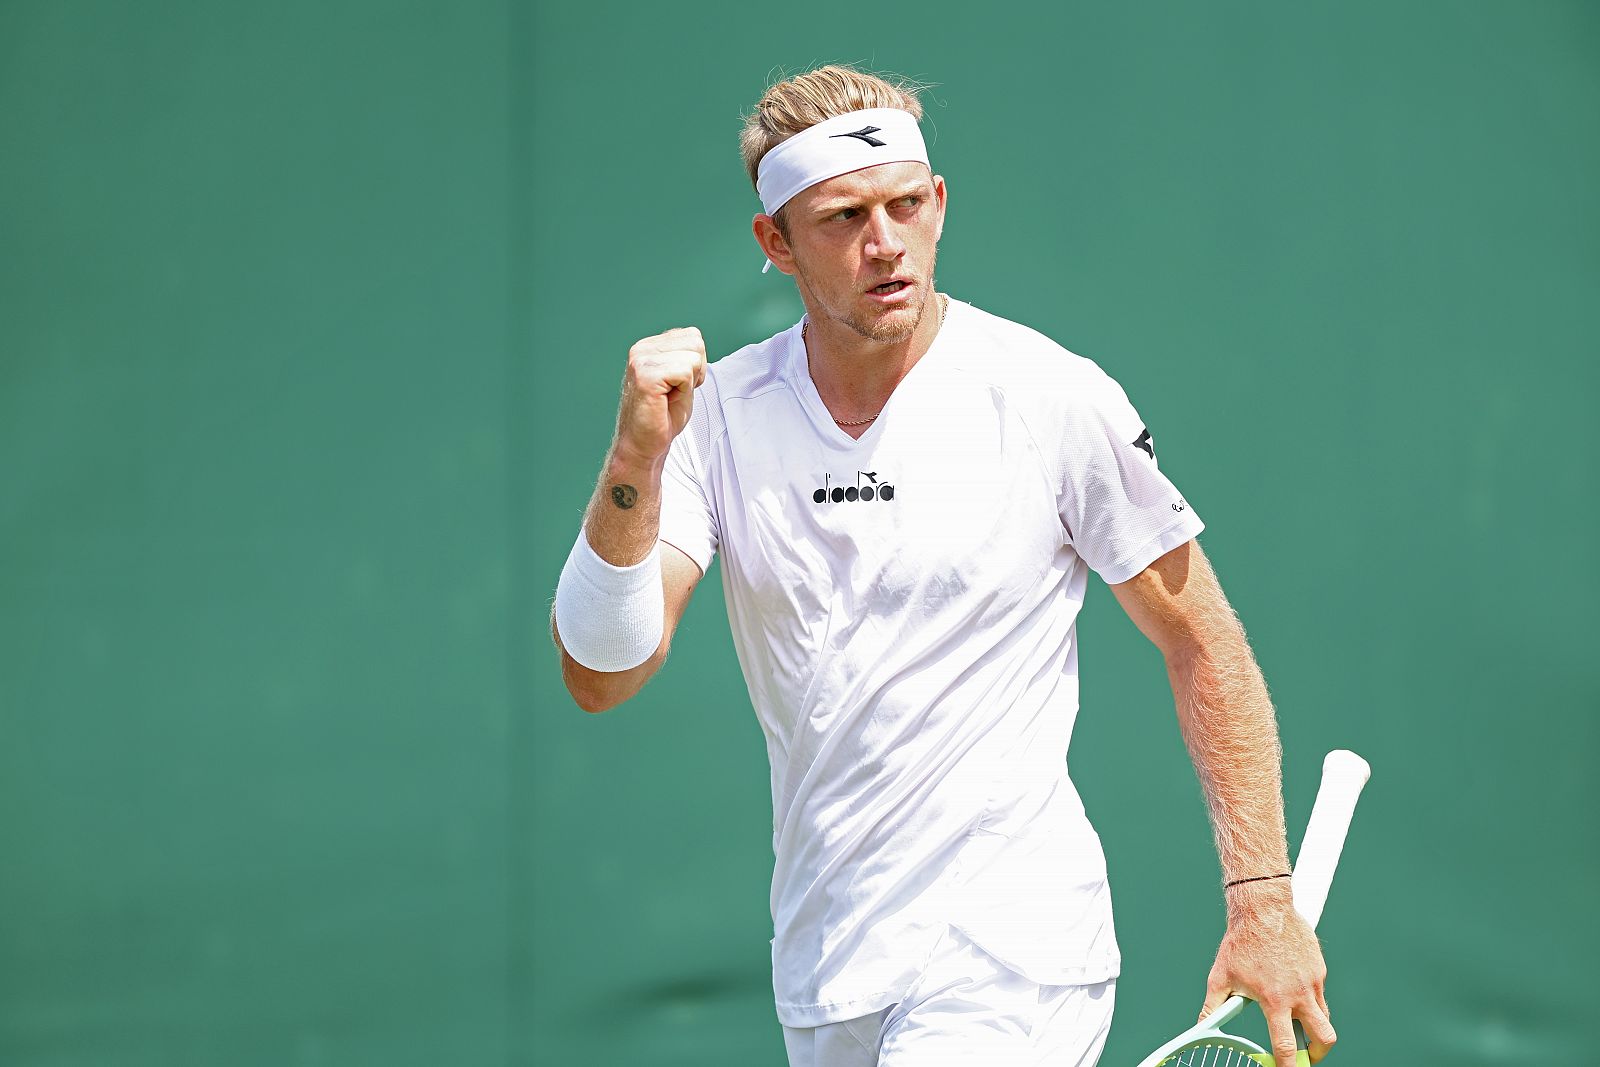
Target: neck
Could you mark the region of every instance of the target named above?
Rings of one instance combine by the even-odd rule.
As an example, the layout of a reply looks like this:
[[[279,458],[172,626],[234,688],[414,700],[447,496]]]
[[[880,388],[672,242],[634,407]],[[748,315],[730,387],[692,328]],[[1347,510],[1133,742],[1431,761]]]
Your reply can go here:
[[[810,373],[819,395],[836,421],[853,422],[879,413],[898,384],[927,352],[940,331],[945,299],[936,293],[930,295],[913,334],[899,342],[875,342],[827,317],[813,315],[809,300],[805,339]],[[857,437],[867,429],[867,425],[840,428]]]

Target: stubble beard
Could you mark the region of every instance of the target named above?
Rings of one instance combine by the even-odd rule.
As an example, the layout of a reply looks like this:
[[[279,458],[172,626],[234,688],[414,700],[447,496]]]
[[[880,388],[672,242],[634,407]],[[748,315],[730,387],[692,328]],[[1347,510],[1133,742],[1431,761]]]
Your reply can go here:
[[[924,288],[914,314],[910,317],[894,313],[868,321],[861,321],[856,319],[846,320],[845,324],[864,338],[882,344],[900,344],[910,339],[920,326],[929,303],[929,292]]]
[[[880,344],[898,344],[906,342],[916,333],[934,297],[933,281],[935,261],[930,261],[926,284],[919,285],[921,299],[915,309],[914,315],[908,316],[898,313],[901,309],[884,316],[869,319],[853,305],[848,313],[842,316],[829,312],[829,319],[843,325],[865,339]]]

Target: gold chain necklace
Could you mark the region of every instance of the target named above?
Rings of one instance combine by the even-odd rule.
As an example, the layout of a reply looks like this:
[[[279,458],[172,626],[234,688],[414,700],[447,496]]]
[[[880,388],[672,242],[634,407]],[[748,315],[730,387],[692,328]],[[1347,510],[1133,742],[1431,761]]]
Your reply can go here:
[[[854,427],[870,424],[881,414],[882,408],[880,411],[861,420],[847,421],[834,418],[833,422],[842,427]],[[949,298],[942,294],[938,294],[941,304],[940,328],[943,328],[948,309]],[[802,324],[802,344],[805,345],[809,319]],[[809,351],[807,347],[807,355],[809,364]]]

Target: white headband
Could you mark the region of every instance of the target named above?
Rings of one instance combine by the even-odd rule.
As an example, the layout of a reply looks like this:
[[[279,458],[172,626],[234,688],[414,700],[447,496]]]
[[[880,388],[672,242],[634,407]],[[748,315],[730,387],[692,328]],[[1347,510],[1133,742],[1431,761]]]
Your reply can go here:
[[[928,164],[927,151],[915,117],[903,110],[882,108],[856,111],[830,118],[781,142],[763,156],[758,167],[758,192],[766,214],[773,215],[803,189],[833,177],[880,164],[911,161]]]

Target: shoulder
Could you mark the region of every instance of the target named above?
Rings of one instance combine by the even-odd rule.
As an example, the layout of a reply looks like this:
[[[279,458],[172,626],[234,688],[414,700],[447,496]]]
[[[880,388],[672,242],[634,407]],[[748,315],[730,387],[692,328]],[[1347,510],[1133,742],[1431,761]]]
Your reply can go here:
[[[1046,335],[1024,325],[984,311],[969,304],[962,304],[958,324],[953,365],[966,375],[979,380],[1004,397],[1006,403],[1038,418],[1053,421],[1076,418],[1127,401],[1119,385],[1093,360],[1074,353]]]
[[[788,367],[791,336],[797,326],[744,347],[707,364],[705,381],[697,387],[688,430],[679,438],[701,463],[706,463],[716,443],[727,433],[726,410],[728,404],[750,399],[784,386]]]
[[[788,371],[790,349],[796,326],[755,343],[747,345],[707,365],[707,385],[718,404],[737,399],[746,399],[783,385]]]

